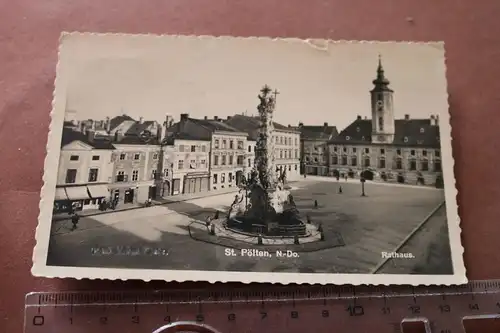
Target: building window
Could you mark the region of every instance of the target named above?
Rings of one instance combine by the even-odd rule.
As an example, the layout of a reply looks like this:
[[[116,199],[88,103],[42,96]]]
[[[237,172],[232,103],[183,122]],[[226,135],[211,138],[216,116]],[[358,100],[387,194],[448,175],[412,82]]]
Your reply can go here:
[[[222,157],[221,165],[226,165],[226,157],[224,154]]]
[[[333,147],[333,151],[336,152],[338,151],[338,147],[334,146],[336,147]]]
[[[338,163],[338,157],[339,156],[336,155],[332,156],[332,163],[333,165],[337,165]]]
[[[122,153],[121,152],[119,160],[120,159],[121,160],[125,160],[126,156],[126,154]]]
[[[421,170],[424,171],[428,171],[429,167],[428,166],[428,161],[426,160],[422,160],[421,163]]]
[[[355,156],[354,155],[351,159],[351,165],[353,166],[357,166],[357,157]]]
[[[378,120],[378,122],[379,130],[382,131],[384,130],[383,123],[383,117],[379,117]]]
[[[306,156],[305,158],[306,162],[309,162],[309,158],[310,160],[309,156]]]
[[[70,157],[70,161],[77,161],[79,160],[79,156],[77,155],[71,155]]]
[[[385,154],[385,149],[380,149],[380,154],[383,155]]]
[[[169,170],[168,169],[164,169],[164,176],[167,177],[169,176]]]
[[[215,140],[214,144],[214,148],[217,149],[219,149],[219,140]]]
[[[413,171],[417,170],[416,169],[416,165],[417,167],[416,161],[412,159],[412,160],[409,161],[409,169]]]
[[[133,170],[132,175],[132,181],[138,181],[138,175],[139,171],[137,170]]]
[[[248,152],[251,152],[251,145],[249,145],[248,148]]]
[[[222,173],[221,176],[221,183],[225,183],[225,173]]]
[[[379,159],[379,168],[384,168],[386,167],[386,163],[384,162],[386,162],[384,158],[380,158],[382,159]]]
[[[98,155],[93,155],[92,158],[93,161],[96,161],[100,159],[100,156]]]
[[[231,183],[232,181],[232,173],[228,173],[228,183]]]
[[[422,150],[422,156],[427,156],[427,151],[426,150]]]
[[[284,151],[280,150],[280,154],[278,155],[280,155],[280,159],[284,158],[283,157],[283,152]]]
[[[295,158],[299,158],[298,155],[298,151],[299,150],[295,149]]]
[[[217,184],[218,179],[218,175],[216,174],[214,174],[213,177],[213,184]]]
[[[196,152],[196,146],[195,145],[191,145],[190,150],[192,152]]]
[[[316,163],[318,162],[318,158],[315,157],[314,160],[315,164]]]
[[[222,142],[222,149],[226,149],[227,147],[227,142],[228,141],[224,140]]]
[[[295,171],[299,170],[298,169],[298,166],[296,164],[295,166]]]
[[[231,154],[229,157],[229,165],[233,165],[233,158],[234,158]]]
[[[139,160],[140,158],[140,154],[136,153],[135,155],[134,153],[134,160]]]
[[[347,162],[347,156],[343,156],[342,159],[342,165],[347,165],[348,163],[347,164],[348,160]]]
[[[179,170],[184,168],[184,160],[179,160],[178,163],[178,168]]]
[[[229,142],[229,147],[230,149],[234,149],[234,142],[235,141],[231,140]]]
[[[205,165],[206,164],[206,160],[204,159],[202,159],[200,163],[202,164],[200,165]]]
[[[204,145],[201,146],[201,151],[204,152],[206,152],[206,146]]]
[[[251,164],[251,160],[249,157],[248,162],[248,167],[249,167],[253,166]]]
[[[151,175],[151,179],[156,180],[157,178],[157,170],[155,169],[153,169]]]
[[[244,145],[243,141],[237,141],[237,149],[244,149]]]
[[[98,176],[98,169],[96,168],[91,168],[89,171],[88,182],[97,182]]]
[[[154,153],[153,156],[153,160],[159,159],[158,158],[158,153]]]
[[[179,152],[184,152],[184,145],[179,145]]]
[[[288,171],[291,171],[291,165],[288,166]]]
[[[434,153],[435,157],[440,157],[440,151],[438,150],[437,149]]]
[[[240,156],[242,155],[238,156],[237,157],[237,165],[242,166],[243,166],[244,162],[244,156]]]
[[[401,158],[397,158],[396,163],[396,169],[401,170],[402,168],[402,160]]]
[[[219,163],[219,156],[215,155],[217,156],[214,156],[214,166],[217,166]]]
[[[411,150],[410,152],[411,156],[415,156],[415,150]]]
[[[298,143],[298,139],[296,137],[295,139],[294,142],[295,140],[295,145],[299,144]]]
[[[397,149],[396,153],[397,151],[397,155],[401,155],[401,149]]]
[[[434,171],[437,172],[441,172],[441,162],[440,160],[436,160],[435,162],[434,160]]]
[[[192,159],[194,160],[190,160],[190,163],[189,168],[192,169],[196,169],[197,165],[196,164],[196,160]]]
[[[365,148],[365,153],[368,154],[370,153],[370,149],[369,148]]]
[[[116,181],[119,182],[124,182],[125,180],[125,176],[124,171],[119,171],[117,172]]]
[[[364,167],[370,167],[370,158],[365,158],[364,161]]]
[[[347,152],[347,148],[345,147],[343,147],[343,151],[344,153]]]
[[[353,154],[354,153],[358,152],[357,151],[357,150],[354,146],[352,149]]]
[[[71,184],[76,182],[77,169],[67,169],[65,183]]]

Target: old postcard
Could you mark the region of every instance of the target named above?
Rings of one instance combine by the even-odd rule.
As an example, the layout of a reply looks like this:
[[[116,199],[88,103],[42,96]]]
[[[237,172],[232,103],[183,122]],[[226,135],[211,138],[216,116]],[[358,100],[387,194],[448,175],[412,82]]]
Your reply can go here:
[[[54,98],[32,272],[35,276],[183,281],[366,284],[460,284],[466,282],[457,209],[448,107],[444,44],[436,43],[365,42],[196,36],[168,36],[65,33],[61,37]]]

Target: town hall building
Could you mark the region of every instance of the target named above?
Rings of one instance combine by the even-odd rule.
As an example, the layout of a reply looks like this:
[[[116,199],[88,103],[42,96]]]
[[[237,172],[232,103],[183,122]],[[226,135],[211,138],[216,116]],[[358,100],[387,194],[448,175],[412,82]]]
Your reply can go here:
[[[372,81],[374,86],[370,92],[371,98],[371,119],[363,119],[360,115],[337,136],[328,142],[329,166],[329,175],[336,177],[363,178],[367,180],[375,179],[403,183],[442,186],[439,122],[439,117],[432,115],[427,119],[413,119],[407,114],[401,119],[395,119],[395,107],[393,99],[394,92],[390,87],[390,83],[385,74],[380,58],[376,78]]]

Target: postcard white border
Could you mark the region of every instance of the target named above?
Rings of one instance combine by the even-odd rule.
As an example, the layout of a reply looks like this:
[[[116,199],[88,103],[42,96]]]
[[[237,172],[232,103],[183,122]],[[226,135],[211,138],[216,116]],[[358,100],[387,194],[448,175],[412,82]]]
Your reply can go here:
[[[33,265],[31,271],[33,275],[43,277],[103,279],[120,280],[137,279],[145,281],[155,280],[176,281],[236,282],[249,283],[255,282],[287,284],[293,283],[308,284],[393,285],[457,285],[467,283],[466,271],[463,259],[464,250],[460,240],[461,232],[457,201],[457,191],[454,176],[454,160],[452,156],[450,114],[446,112],[440,115],[440,134],[442,159],[444,184],[447,218],[454,275],[444,275],[384,274],[287,273],[206,271],[136,269],[116,268],[68,267],[46,265],[51,225],[53,203],[56,181],[60,150],[60,145],[65,112],[67,79],[60,69],[61,58],[66,55],[61,52],[64,39],[71,35],[102,35],[120,38],[189,38],[206,39],[223,38],[276,40],[306,43],[314,47],[322,48],[322,41],[333,43],[394,43],[429,44],[443,51],[443,61],[446,61],[443,42],[350,41],[341,40],[337,41],[317,39],[309,39],[257,37],[153,35],[145,35],[63,32],[60,38],[56,75],[47,145],[47,153],[44,165],[43,185],[40,196],[40,210],[36,232],[36,243],[33,254]]]

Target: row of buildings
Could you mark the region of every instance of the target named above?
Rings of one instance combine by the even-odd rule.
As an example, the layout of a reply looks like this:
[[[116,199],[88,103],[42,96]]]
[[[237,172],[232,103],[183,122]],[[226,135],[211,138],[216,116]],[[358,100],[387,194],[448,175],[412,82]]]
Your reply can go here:
[[[155,199],[174,195],[200,193],[237,187],[243,179],[249,176],[255,162],[255,149],[260,123],[257,117],[238,115],[222,119],[217,117],[200,119],[191,118],[188,114],[182,114],[176,123],[171,116],[167,115],[163,124],[153,121],[136,120],[126,115],[103,120],[68,121],[64,123],[54,207],[54,212],[61,212],[88,209],[97,209],[105,201],[117,204],[144,203],[150,198]],[[297,180],[300,176],[300,132],[295,128],[275,123],[274,137],[276,173],[286,170],[288,180]]]
[[[224,118],[196,119],[182,113],[177,121],[167,114],[162,125],[155,121],[137,120],[125,115],[99,120],[71,121],[64,124],[54,209],[58,212],[73,209],[97,208],[105,200],[121,204],[145,202],[149,198],[155,199],[168,196],[204,192],[235,187],[249,174],[254,165],[256,144],[260,123],[257,117],[240,115]],[[439,122],[438,116],[431,116],[427,119],[413,119],[406,115],[400,119],[395,118],[393,91],[379,59],[376,77],[372,82],[374,86],[370,92],[371,110],[371,120],[357,116],[342,132],[327,123],[317,126],[300,124],[293,126],[274,123],[275,162],[278,172],[286,170],[288,180],[297,180],[301,174],[307,174],[342,178],[347,177],[404,183],[442,186]]]
[[[357,115],[350,124],[339,133],[336,128],[330,126],[326,123],[322,126],[306,126],[300,124],[302,160],[304,167],[303,172],[307,174],[345,178],[362,177],[368,180],[392,181],[400,183],[443,186],[439,121],[439,115],[431,115],[425,119],[412,119],[407,113],[400,119],[395,118],[394,97],[394,92],[391,88],[380,59],[373,83],[373,89],[369,92],[371,108],[371,120]]]

